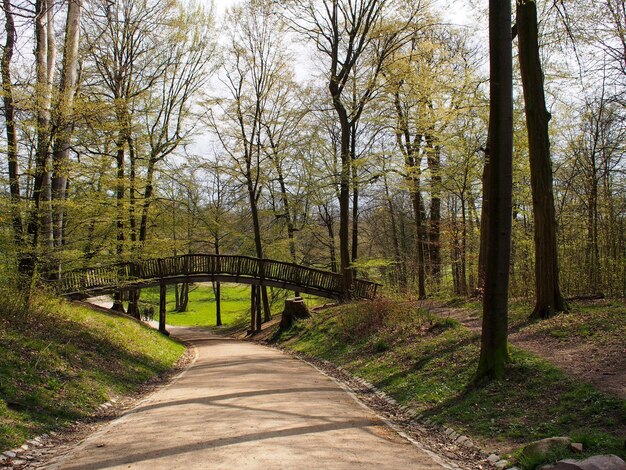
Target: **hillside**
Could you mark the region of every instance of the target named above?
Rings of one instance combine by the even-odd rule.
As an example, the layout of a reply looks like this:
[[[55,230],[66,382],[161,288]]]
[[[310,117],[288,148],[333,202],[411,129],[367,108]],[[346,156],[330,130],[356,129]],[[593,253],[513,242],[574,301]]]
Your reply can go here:
[[[624,456],[623,438],[626,433],[626,402],[616,396],[604,393],[541,357],[514,345],[511,349],[512,360],[505,380],[476,385],[472,381],[478,358],[480,333],[467,327],[451,316],[438,314],[436,309],[421,308],[415,303],[384,299],[376,302],[351,304],[316,312],[311,319],[299,322],[289,331],[275,333],[273,340],[289,350],[314,358],[327,360],[353,375],[364,379],[433,423],[448,426],[478,442],[484,450],[510,453],[525,443],[546,437],[567,435],[584,444],[588,453],[613,453]],[[614,335],[621,335],[626,321],[623,304],[616,303],[594,308],[574,308],[571,319],[581,315],[607,319]],[[518,329],[525,331],[527,340],[535,333],[540,340],[543,330],[539,324],[521,325],[515,322]],[[620,341],[606,341],[606,334],[596,336],[587,334],[584,341],[598,341],[598,345],[624,347]],[[567,321],[555,320],[549,325],[562,327]],[[577,334],[575,329],[566,327],[568,338]],[[535,468],[529,463],[525,468]]]
[[[9,292],[0,311],[0,452],[21,444],[27,439],[60,427],[89,415],[102,403],[113,397],[129,393],[148,380],[170,369],[183,353],[184,346],[129,318],[60,301],[53,301],[40,298],[36,299],[32,308],[26,311],[13,301],[14,297]]]

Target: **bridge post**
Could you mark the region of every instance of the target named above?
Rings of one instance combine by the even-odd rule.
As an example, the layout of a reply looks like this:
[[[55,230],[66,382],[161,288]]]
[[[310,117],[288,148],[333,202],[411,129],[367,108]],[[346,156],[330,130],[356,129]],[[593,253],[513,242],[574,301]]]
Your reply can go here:
[[[261,325],[263,321],[271,321],[271,312],[270,308],[268,295],[267,291],[267,287],[264,283],[265,279],[265,268],[264,259],[259,258],[257,262],[258,262],[258,272],[260,283],[258,288],[259,296],[259,313],[261,306],[262,301],[262,307],[264,318],[261,318],[260,313],[259,315],[258,325],[258,330],[261,330]]]
[[[127,312],[130,315],[138,319],[141,317],[138,305],[139,297],[139,292],[136,288],[132,288],[128,290],[129,302]],[[138,277],[138,270],[136,264],[132,262],[128,264],[128,280],[132,281],[136,281]]]
[[[256,331],[256,286],[253,284],[251,284],[250,299],[251,316],[250,319],[250,335]]]
[[[263,319],[262,315],[262,302],[265,302],[267,299],[267,292],[265,286],[259,285],[255,286],[256,290],[256,330],[261,332],[262,328]],[[266,313],[270,311],[263,309]]]
[[[261,286],[253,284],[251,284],[251,313],[250,328],[249,333],[251,334],[255,332],[260,331],[262,327],[261,296]]]
[[[159,312],[159,331],[169,337],[169,333],[166,329],[166,298],[167,286],[164,281],[161,281],[160,286]]]

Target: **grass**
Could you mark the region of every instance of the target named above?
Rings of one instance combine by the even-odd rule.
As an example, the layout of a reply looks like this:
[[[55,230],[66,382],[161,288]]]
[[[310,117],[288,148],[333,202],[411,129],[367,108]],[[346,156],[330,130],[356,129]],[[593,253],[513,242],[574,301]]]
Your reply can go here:
[[[408,303],[382,299],[374,303],[350,304],[318,313],[312,319],[297,323],[292,330],[278,334],[276,340],[292,350],[329,360],[366,379],[404,404],[419,410],[436,422],[450,426],[474,439],[508,451],[526,442],[546,437],[568,435],[587,443],[590,452],[613,453],[625,457],[624,436],[626,429],[626,401],[601,394],[590,385],[572,379],[550,363],[524,351],[513,348],[506,379],[476,386],[472,382],[479,352],[479,335],[468,330],[453,319],[437,317]],[[620,315],[617,306],[606,316]],[[591,321],[589,331],[597,331]],[[616,327],[614,335],[623,331]],[[534,468],[530,463],[523,468]]]
[[[188,312],[175,312],[174,286],[167,286],[167,323],[174,326],[216,326],[216,313],[215,298],[211,286],[203,283],[190,286]],[[243,313],[249,311],[250,299],[250,291],[249,286],[234,284],[222,284],[221,289],[221,315],[223,324],[228,325],[236,322]],[[153,306],[158,312],[159,288],[142,289],[141,300]]]
[[[194,284],[190,286],[188,308],[186,312],[175,312],[174,286],[167,286],[167,323],[174,326],[191,326],[214,327],[216,323],[216,305],[215,298],[211,284]],[[238,326],[243,325],[249,320],[250,304],[250,286],[237,284],[223,283],[221,287],[221,314],[223,326]],[[142,289],[141,299],[142,303],[153,306],[158,312],[159,288]],[[273,300],[271,306],[273,314],[279,313],[283,308],[282,300],[290,293],[276,288],[270,294]],[[309,306],[318,304],[324,300],[311,296],[304,296]]]
[[[12,293],[2,292],[4,301],[0,311],[0,451],[14,447],[29,438],[65,425],[72,421],[88,416],[102,403],[114,396],[129,393],[149,379],[170,369],[184,351],[184,346],[131,319],[76,306],[60,301],[36,299],[34,306],[27,312]]]
[[[528,322],[526,312],[529,309],[522,304],[516,305],[512,312],[512,317],[514,324],[532,334],[548,336],[564,341],[587,341],[599,346],[623,343],[626,336],[626,305],[622,301],[598,301],[572,304],[570,313],[558,315],[548,320],[532,322]]]
[[[512,302],[509,308],[509,323],[511,331],[523,331],[529,334],[554,338],[565,342],[570,341],[583,341],[590,342],[598,346],[622,344],[626,335],[626,304],[623,300],[612,299],[608,300],[570,302],[570,312],[560,314],[546,320],[528,320],[534,306],[528,302],[520,301]],[[480,303],[468,303],[463,306],[479,318],[482,314],[482,308]]]

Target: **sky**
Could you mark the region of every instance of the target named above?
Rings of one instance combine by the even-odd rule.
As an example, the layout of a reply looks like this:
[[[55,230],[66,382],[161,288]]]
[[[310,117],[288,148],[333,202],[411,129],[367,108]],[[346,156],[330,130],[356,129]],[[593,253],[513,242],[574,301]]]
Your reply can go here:
[[[215,4],[216,10],[219,16],[222,16],[227,8],[238,3],[242,0],[214,0]],[[202,0],[203,2],[208,3],[211,1],[209,0]]]
[[[469,25],[473,22],[471,12],[467,5],[467,1],[457,0],[435,0],[435,3],[441,5],[441,10],[443,13],[451,23],[459,25]],[[218,16],[222,16],[228,7],[239,3],[243,0],[214,0],[215,5]],[[212,0],[200,0],[203,2],[208,4]]]

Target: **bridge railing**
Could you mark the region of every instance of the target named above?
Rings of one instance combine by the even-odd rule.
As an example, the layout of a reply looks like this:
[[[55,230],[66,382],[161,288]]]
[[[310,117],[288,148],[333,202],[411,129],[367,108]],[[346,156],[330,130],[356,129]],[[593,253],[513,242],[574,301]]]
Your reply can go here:
[[[138,283],[183,276],[220,275],[232,276],[236,280],[240,278],[252,278],[272,281],[295,287],[309,288],[339,296],[343,295],[343,278],[339,274],[286,262],[235,255],[190,254],[157,259],[150,259],[77,270],[63,274],[60,284],[61,292],[67,294],[107,288],[107,287],[126,288]],[[370,299],[375,297],[378,284],[368,281],[354,279],[352,297]]]

